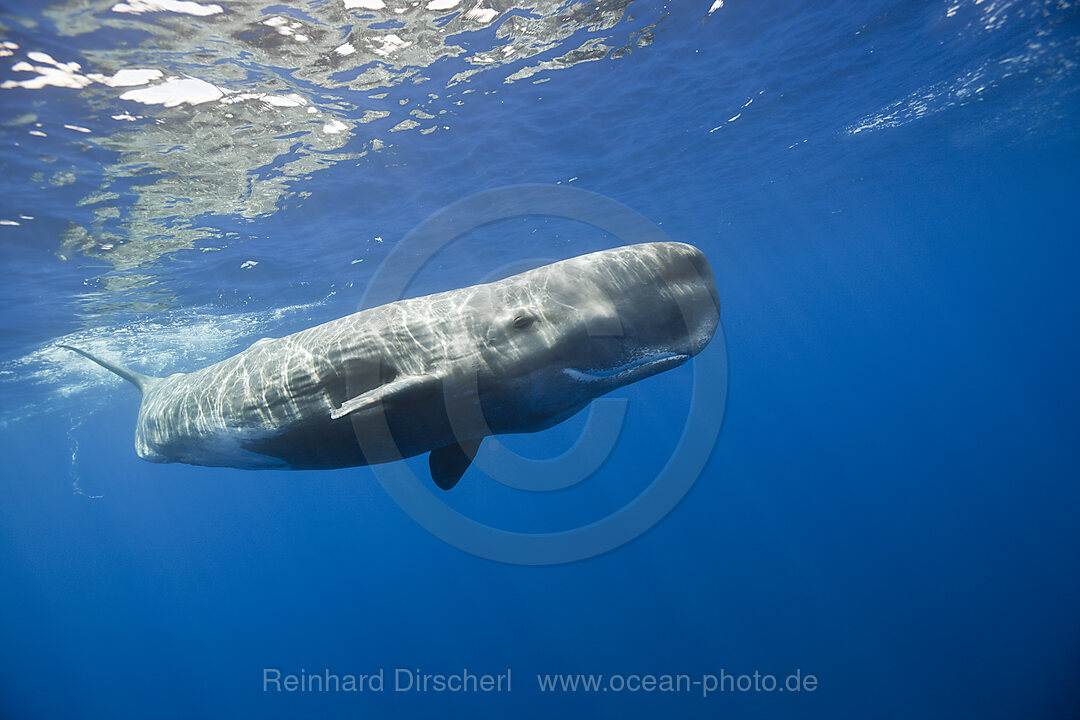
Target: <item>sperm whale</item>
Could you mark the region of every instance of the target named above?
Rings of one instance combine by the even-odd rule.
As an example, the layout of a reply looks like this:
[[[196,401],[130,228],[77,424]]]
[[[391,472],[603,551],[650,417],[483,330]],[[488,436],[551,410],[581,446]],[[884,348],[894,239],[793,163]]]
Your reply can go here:
[[[64,345],[132,383],[143,393],[135,433],[135,450],[143,460],[253,469],[329,469],[395,461],[430,451],[431,478],[445,490],[457,484],[486,436],[539,431],[569,418],[602,394],[683,364],[707,346],[719,323],[720,302],[712,271],[703,252],[687,244],[663,242],[624,246],[559,261],[494,282],[394,302],[371,308],[281,338],[261,340],[238,354],[203,369],[159,378],[141,374],[75,347]]]

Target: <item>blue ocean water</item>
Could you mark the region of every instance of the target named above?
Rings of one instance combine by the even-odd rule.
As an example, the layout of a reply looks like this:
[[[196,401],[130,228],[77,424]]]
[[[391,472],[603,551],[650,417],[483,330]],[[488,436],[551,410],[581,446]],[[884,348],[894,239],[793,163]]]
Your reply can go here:
[[[557,2],[342,0],[288,4],[70,0],[57,4],[5,3],[0,18],[1,387],[0,434],[0,714],[3,718],[300,716],[397,717],[1074,717],[1080,704],[1080,559],[1076,276],[1080,261],[1080,10],[1069,0]],[[654,486],[698,411],[724,423],[688,493],[664,518],[626,544],[591,558],[545,566],[492,561],[461,550],[406,513],[370,468],[315,472],[251,471],[143,463],[132,450],[138,391],[55,345],[73,343],[155,375],[194,370],[272,338],[352,313],[417,227],[488,191],[527,199],[552,188],[638,213],[652,229],[701,248],[711,260],[722,304],[722,336],[689,364],[624,388],[591,412],[626,409],[610,454],[584,483],[553,493],[524,492],[499,483],[500,455],[436,499],[474,521],[519,533],[566,533],[608,517]],[[409,296],[461,287],[632,240],[587,224],[557,207],[471,226],[406,279]],[[572,450],[595,416],[584,413],[546,432],[504,439],[505,447],[539,462]],[[510,691],[396,690],[396,677],[510,673]],[[384,675],[385,687],[357,692],[277,689],[272,675]],[[544,691],[540,678],[573,682],[594,675],[597,689]],[[422,478],[426,461],[404,464]]]

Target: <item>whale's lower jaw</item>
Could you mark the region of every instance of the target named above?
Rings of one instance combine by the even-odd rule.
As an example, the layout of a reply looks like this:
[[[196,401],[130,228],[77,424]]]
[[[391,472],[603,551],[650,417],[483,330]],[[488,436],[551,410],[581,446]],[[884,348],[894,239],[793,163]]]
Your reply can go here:
[[[593,369],[565,368],[562,372],[574,380],[584,383],[620,386],[639,380],[675,367],[687,361],[690,355],[682,353],[659,352],[643,355],[623,364],[609,368]]]

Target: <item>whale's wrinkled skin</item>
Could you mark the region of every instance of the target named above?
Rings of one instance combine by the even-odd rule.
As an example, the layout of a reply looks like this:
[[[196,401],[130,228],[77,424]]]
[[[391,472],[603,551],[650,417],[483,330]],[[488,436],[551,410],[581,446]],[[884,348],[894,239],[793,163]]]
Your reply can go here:
[[[328,469],[395,461],[432,450],[430,465],[435,483],[447,489],[457,482],[486,435],[538,431],[563,421],[609,391],[682,364],[707,346],[719,323],[719,300],[711,269],[703,253],[689,245],[668,242],[633,245],[575,257],[494,282],[396,302],[369,309],[281,338],[261,340],[239,354],[195,372],[160,378],[147,377],[70,347],[134,383],[143,393],[135,434],[136,453],[145,460],[255,469]]]

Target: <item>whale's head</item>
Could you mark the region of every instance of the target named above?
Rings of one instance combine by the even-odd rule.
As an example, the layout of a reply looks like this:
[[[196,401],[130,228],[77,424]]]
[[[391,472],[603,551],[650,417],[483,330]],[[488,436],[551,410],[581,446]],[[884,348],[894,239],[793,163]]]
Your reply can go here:
[[[589,401],[612,390],[682,364],[707,346],[718,326],[720,304],[713,274],[704,253],[688,244],[666,242],[626,246],[561,261],[488,285],[489,292],[478,299],[486,308],[481,347],[484,368],[481,379],[481,395],[485,416],[495,432],[520,432],[553,425],[584,407]]]

